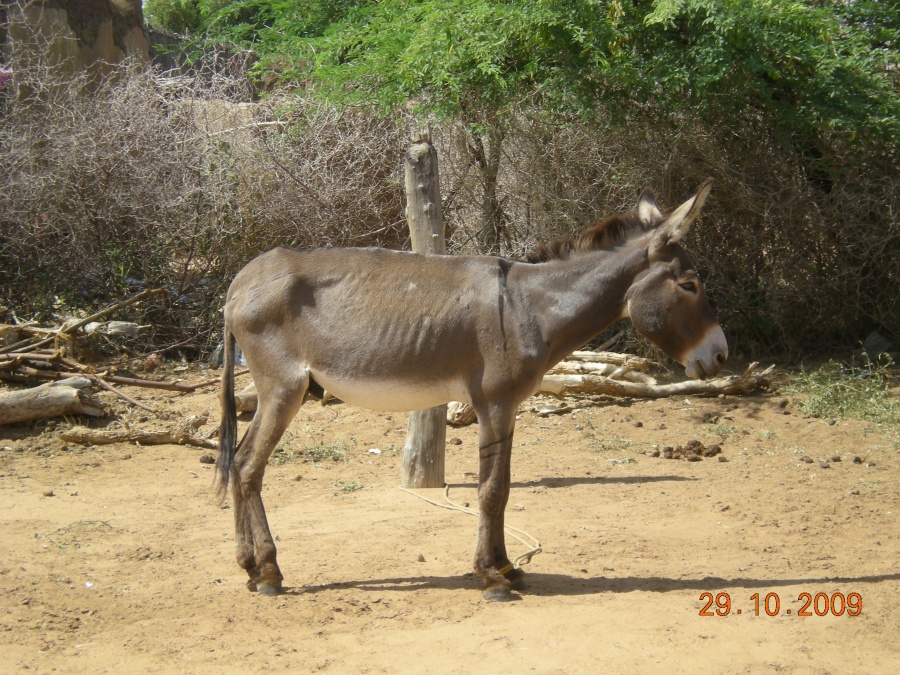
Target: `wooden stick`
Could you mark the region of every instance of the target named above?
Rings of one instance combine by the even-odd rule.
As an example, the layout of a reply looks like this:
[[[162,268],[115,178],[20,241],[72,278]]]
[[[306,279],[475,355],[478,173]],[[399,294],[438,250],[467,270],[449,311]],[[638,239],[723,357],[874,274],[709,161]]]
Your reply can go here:
[[[217,449],[217,442],[212,440],[195,436],[176,429],[162,430],[102,430],[77,427],[60,433],[59,438],[64,441],[88,445],[100,445],[116,443],[130,443],[135,442],[141,445],[161,445],[166,444],[187,445],[209,449]]]
[[[157,411],[151,407],[141,403],[125,394],[108,383],[102,377],[96,376],[89,376],[90,379],[101,387],[115,394],[135,406],[155,414]]]

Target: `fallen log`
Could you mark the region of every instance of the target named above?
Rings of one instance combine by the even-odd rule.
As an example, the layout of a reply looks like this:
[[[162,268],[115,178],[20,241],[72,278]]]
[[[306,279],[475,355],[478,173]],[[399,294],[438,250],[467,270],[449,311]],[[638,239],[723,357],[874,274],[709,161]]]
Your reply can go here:
[[[632,355],[613,352],[597,352],[591,351],[579,350],[572,353],[565,361],[580,361],[606,363],[621,366],[630,366],[633,370],[645,371],[657,365],[649,359]]]
[[[710,380],[691,380],[668,384],[652,384],[628,381],[623,381],[597,375],[555,374],[549,373],[545,375],[538,392],[562,397],[568,395],[605,395],[626,398],[663,398],[673,396],[690,395],[746,394],[769,387],[768,377],[775,369],[774,364],[762,371],[758,371],[758,363],[752,363],[743,374]],[[475,421],[475,414],[470,405],[460,402],[452,402],[448,407],[448,423],[455,426],[467,425]]]
[[[241,413],[248,412],[256,412],[258,401],[258,397],[255,385],[252,383],[244,389],[236,394],[235,395],[235,403],[237,412]]]
[[[169,444],[194,446],[209,449],[215,449],[219,446],[216,441],[196,435],[193,432],[207,421],[205,417],[190,418],[184,423],[176,425],[166,430],[138,429],[112,430],[102,430],[83,427],[75,427],[64,431],[59,434],[60,440],[87,445],[102,445],[116,443],[136,443],[140,445],[165,445]]]
[[[710,380],[691,380],[668,384],[647,384],[586,375],[548,375],[544,377],[539,392],[561,396],[576,394],[601,394],[620,397],[643,398],[660,398],[681,395],[744,394],[767,387],[769,383],[768,377],[775,369],[774,365],[762,371],[757,371],[758,363],[752,363],[743,374]]]
[[[33,388],[0,394],[0,425],[71,415],[84,415],[92,417],[104,417],[107,413],[102,403],[90,395],[88,388],[92,382],[86,378],[71,378],[44,384]]]
[[[567,360],[559,363],[550,370],[547,375],[572,374],[581,374],[602,376],[617,379],[623,379],[634,382],[650,385],[655,385],[657,380],[646,374],[632,369],[632,364],[625,363],[618,365],[605,362],[584,361],[584,362]]]

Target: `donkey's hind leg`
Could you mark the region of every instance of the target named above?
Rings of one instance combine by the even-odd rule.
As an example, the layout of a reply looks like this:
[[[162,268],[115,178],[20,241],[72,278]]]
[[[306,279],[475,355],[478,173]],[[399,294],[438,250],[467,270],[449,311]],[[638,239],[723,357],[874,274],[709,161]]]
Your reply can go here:
[[[262,378],[256,382],[258,394],[258,409],[235,457],[233,476],[237,562],[249,574],[248,589],[267,595],[276,595],[281,592],[283,577],[277,564],[277,552],[269,528],[261,495],[264,474],[269,457],[301,405],[309,382],[308,374],[303,372],[301,377],[293,381],[283,378],[276,382],[269,382]]]

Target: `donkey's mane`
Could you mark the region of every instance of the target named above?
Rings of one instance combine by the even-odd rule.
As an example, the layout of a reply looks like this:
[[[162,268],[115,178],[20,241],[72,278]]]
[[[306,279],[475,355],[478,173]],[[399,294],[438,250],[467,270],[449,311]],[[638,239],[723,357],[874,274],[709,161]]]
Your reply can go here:
[[[528,263],[538,263],[554,260],[564,260],[579,252],[611,248],[627,241],[636,235],[645,233],[649,228],[642,223],[635,211],[627,213],[613,215],[598,221],[575,236],[565,235],[551,242],[539,245],[525,256]]]

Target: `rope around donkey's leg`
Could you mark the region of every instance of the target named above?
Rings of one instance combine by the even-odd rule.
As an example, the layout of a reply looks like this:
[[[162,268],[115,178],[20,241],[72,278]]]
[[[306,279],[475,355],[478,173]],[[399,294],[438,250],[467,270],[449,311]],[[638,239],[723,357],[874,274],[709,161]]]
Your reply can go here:
[[[504,574],[512,569],[519,569],[522,565],[530,563],[533,556],[543,551],[540,542],[526,531],[505,524],[503,528],[529,550],[515,558],[510,565],[500,571]],[[401,490],[437,507],[452,510],[457,510],[476,517],[479,515],[477,511],[458,504],[449,498],[450,484],[445,484],[445,496],[446,504],[438,502],[401,486]],[[527,541],[523,537],[531,541]]]

